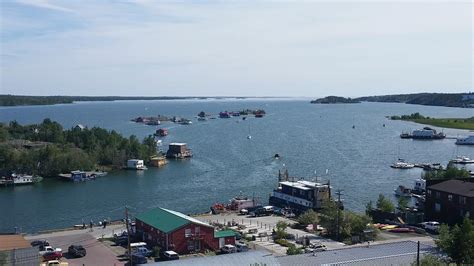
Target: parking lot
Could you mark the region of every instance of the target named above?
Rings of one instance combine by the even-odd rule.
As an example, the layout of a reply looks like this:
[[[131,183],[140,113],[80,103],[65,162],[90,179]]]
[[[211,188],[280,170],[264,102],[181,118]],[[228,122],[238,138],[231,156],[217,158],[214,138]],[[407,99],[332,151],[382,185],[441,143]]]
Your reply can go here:
[[[211,215],[205,215],[197,217],[196,218],[205,222],[214,222],[223,224],[227,224],[230,222],[238,223],[239,225],[243,225],[246,227],[242,231],[251,236],[255,236],[257,240],[250,242],[250,247],[254,249],[265,249],[276,255],[286,255],[287,248],[275,243],[272,238],[272,230],[276,228],[276,225],[280,220],[292,225],[295,222],[285,217],[277,216],[269,216],[251,217],[240,215],[236,213],[225,213],[227,214]],[[285,232],[293,235],[297,238],[308,237],[311,242],[320,242],[326,246],[328,250],[341,248],[346,245],[343,243],[320,237],[320,236],[306,232],[305,231],[288,227]],[[248,234],[249,230],[254,233]],[[237,229],[237,226],[232,228]]]
[[[32,236],[26,238],[30,241],[37,240],[46,240],[55,248],[61,248],[64,256],[61,260],[69,263],[69,265],[76,265],[80,266],[85,265],[124,265],[124,262],[119,261],[116,254],[93,236],[87,233],[78,233],[74,234],[63,234],[60,236],[53,236],[45,237],[44,235]],[[81,245],[87,250],[87,256],[80,258],[73,258],[67,253],[68,247],[73,244],[76,245]]]

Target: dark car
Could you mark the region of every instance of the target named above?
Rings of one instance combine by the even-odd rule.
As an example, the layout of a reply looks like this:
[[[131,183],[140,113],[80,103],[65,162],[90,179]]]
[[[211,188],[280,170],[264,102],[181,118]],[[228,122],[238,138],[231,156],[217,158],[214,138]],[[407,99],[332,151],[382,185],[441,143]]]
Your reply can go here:
[[[132,260],[132,265],[141,264],[146,264],[148,262],[146,257],[143,256],[138,254],[132,254],[131,258]]]
[[[57,260],[61,258],[62,256],[61,252],[49,252],[44,254],[43,253],[43,257],[42,255],[44,261]]]
[[[86,256],[86,250],[83,246],[79,245],[70,245],[68,249],[68,254],[74,257],[79,258],[77,257],[82,257]]]
[[[45,240],[36,240],[31,242],[31,246],[50,246],[49,242]]]

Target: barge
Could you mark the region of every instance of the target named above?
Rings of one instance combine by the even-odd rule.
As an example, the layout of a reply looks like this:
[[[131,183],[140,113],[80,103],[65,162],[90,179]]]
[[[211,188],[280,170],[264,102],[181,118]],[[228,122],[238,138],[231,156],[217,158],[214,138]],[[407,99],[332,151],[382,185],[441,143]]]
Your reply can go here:
[[[442,132],[437,132],[436,130],[429,127],[424,127],[423,129],[415,130],[410,134],[405,132],[401,134],[400,133],[400,138],[405,139],[411,138],[412,139],[429,140],[433,140],[442,139],[446,138],[446,134]]]

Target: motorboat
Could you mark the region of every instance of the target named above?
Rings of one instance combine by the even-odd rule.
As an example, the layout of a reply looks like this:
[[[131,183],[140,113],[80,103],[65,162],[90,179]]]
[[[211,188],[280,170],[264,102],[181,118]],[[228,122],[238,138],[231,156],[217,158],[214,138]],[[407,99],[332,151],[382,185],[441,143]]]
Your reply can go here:
[[[451,162],[449,163],[460,164],[470,164],[474,163],[474,159],[470,159],[469,157],[465,156],[458,156],[454,159],[449,161]]]
[[[415,165],[410,163],[405,162],[403,159],[398,159],[395,163],[391,165],[392,168],[399,169],[410,169],[415,167]]]
[[[411,189],[406,187],[402,185],[400,185],[393,191],[395,191],[395,195],[399,197],[411,197]]]

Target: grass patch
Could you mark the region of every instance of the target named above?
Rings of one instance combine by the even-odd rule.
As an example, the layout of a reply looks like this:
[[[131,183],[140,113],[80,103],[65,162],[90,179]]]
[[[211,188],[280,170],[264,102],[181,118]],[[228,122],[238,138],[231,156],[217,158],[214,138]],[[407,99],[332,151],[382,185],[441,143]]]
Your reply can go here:
[[[425,118],[423,119],[411,119],[408,121],[412,121],[417,123],[430,125],[438,127],[448,128],[463,129],[470,130],[474,130],[474,119],[472,118],[467,119],[463,118]]]

